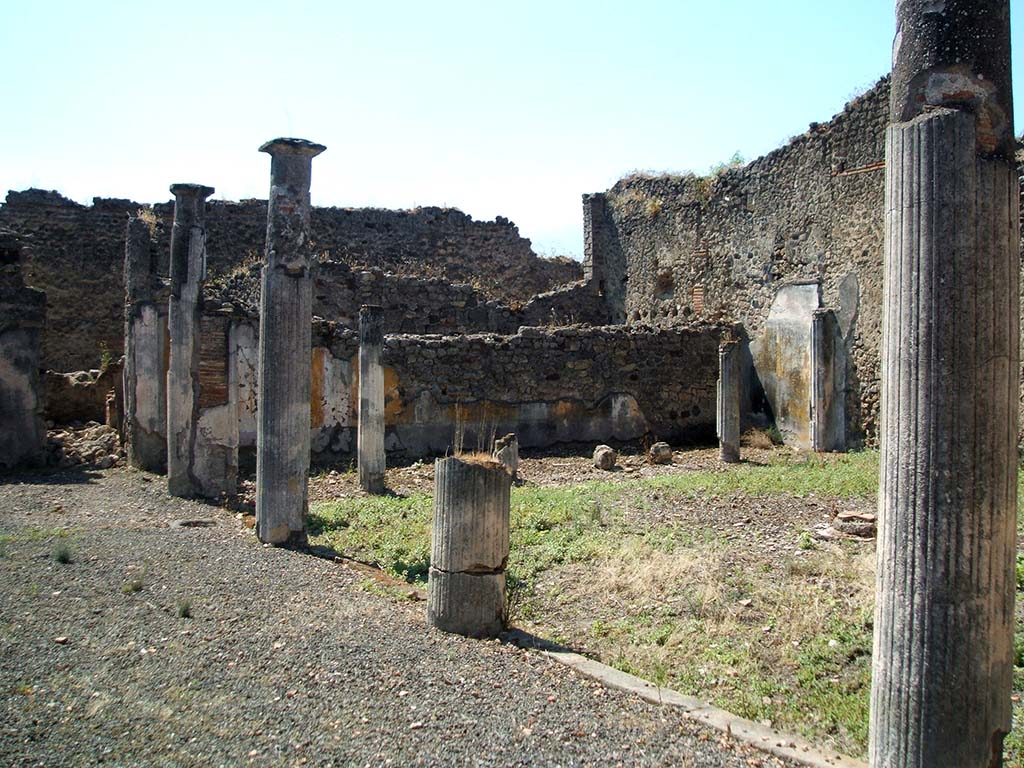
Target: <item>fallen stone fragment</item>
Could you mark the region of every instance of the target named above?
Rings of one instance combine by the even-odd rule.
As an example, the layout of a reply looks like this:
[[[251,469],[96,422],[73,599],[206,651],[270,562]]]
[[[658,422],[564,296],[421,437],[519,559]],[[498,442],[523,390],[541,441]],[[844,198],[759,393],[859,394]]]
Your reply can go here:
[[[519,450],[518,439],[513,432],[495,440],[493,458],[502,464],[512,477],[516,479],[519,462]]]
[[[650,447],[649,454],[651,462],[655,464],[671,464],[673,459],[673,453],[669,444],[665,442],[656,442]]]
[[[618,457],[616,451],[609,446],[605,445],[600,445],[595,448],[593,459],[594,466],[600,469],[607,471],[613,469],[616,464]]]
[[[842,533],[860,538],[875,538],[877,527],[876,515],[865,513],[865,514],[846,512],[835,516],[831,522],[831,527]]]

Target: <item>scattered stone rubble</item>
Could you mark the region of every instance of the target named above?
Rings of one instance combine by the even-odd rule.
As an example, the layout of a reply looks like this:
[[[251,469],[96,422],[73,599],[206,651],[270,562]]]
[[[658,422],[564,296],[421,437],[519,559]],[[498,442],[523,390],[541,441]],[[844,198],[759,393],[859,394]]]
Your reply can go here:
[[[119,465],[126,456],[116,429],[94,421],[84,423],[76,422],[48,430],[47,451],[46,463],[51,466],[67,467],[82,465],[105,469]]]

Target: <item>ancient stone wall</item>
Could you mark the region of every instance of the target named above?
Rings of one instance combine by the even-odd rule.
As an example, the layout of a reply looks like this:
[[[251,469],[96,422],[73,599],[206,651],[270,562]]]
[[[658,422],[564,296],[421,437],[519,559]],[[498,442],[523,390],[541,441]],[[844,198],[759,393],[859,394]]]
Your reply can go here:
[[[514,335],[417,336],[401,334],[386,336],[382,358],[385,381],[386,448],[389,453],[413,458],[451,450],[460,432],[466,448],[486,447],[493,435],[517,432],[521,446],[536,447],[576,441],[636,440],[646,435],[676,443],[714,439],[718,345],[724,329],[720,326],[700,325],[686,328],[661,329],[613,327],[524,328]],[[314,320],[311,374],[311,448],[323,460],[354,453],[358,411],[358,333],[338,324]],[[255,370],[258,324],[255,318],[236,313],[231,320],[227,358],[237,390],[239,446],[244,449],[255,446],[257,389]],[[213,366],[224,352],[202,351],[201,365]]]
[[[350,317],[366,291],[398,296],[412,288],[416,317],[394,318],[405,298],[395,301],[391,328],[410,332],[507,329],[499,323],[479,325],[482,311],[469,305],[499,302],[513,308],[527,303],[535,295],[581,279],[581,265],[569,259],[539,259],[512,223],[500,217],[494,222],[478,222],[457,210],[434,208],[399,211],[368,209],[315,208],[311,225],[321,257],[347,265],[357,274],[379,270],[378,285],[358,286],[356,303],[348,304],[321,291],[322,309],[331,304],[346,307],[340,319]],[[105,350],[116,358],[122,353],[124,292],[123,275],[125,221],[144,206],[128,200],[94,199],[92,206],[82,206],[51,191],[10,192],[0,210],[0,223],[26,237],[33,247],[25,266],[25,282],[47,292],[48,322],[44,337],[44,364],[55,371],[97,368]],[[266,233],[266,200],[236,202],[210,201],[207,206],[208,264],[210,277],[223,276],[261,261]],[[144,215],[151,221],[153,254],[160,273],[166,276],[173,203],[160,203]],[[469,283],[477,290],[474,297],[469,286],[447,291],[450,283]],[[419,317],[447,317],[434,327]]]
[[[470,284],[450,283],[443,279],[389,274],[379,269],[357,270],[342,262],[326,261],[318,264],[314,277],[313,314],[354,329],[357,325],[360,305],[375,305],[384,308],[385,333],[442,334],[486,332],[512,334],[522,325],[608,324],[609,318],[606,303],[583,282],[576,282],[536,296],[526,304],[512,305],[488,298]],[[251,264],[232,270],[230,274],[212,280],[205,288],[207,304],[237,307],[255,315],[259,309],[260,265]]]
[[[512,337],[484,335],[445,337],[387,336],[383,358],[386,386],[385,403],[389,448],[413,455],[442,452],[451,444],[454,429],[464,428],[466,447],[490,450],[489,435],[516,432],[521,446],[530,447],[577,441],[634,440],[646,435],[674,443],[714,439],[718,347],[722,329],[711,325],[668,330],[630,330],[623,327],[587,328],[524,328]]]
[[[43,336],[43,366],[60,371],[99,369],[106,356],[119,357],[123,346],[124,324],[123,316],[124,296],[123,270],[125,222],[128,214],[139,209],[139,204],[121,200],[95,200],[93,206],[81,206],[54,192],[29,191],[8,193],[6,202],[0,209],[0,226],[7,226],[22,235],[31,246],[23,267],[25,283],[46,292],[47,321]]]
[[[727,170],[715,176],[635,176],[624,179],[603,194],[584,197],[588,239],[587,268],[601,273],[612,316],[622,316],[627,322],[667,325],[698,320],[740,322],[754,341],[762,331],[770,307],[780,286],[796,280],[820,280],[824,306],[836,311],[848,357],[846,418],[854,440],[874,438],[877,430],[883,236],[884,133],[888,120],[888,82],[886,78],[826,124],[812,124],[808,131],[781,148],[738,169]]]

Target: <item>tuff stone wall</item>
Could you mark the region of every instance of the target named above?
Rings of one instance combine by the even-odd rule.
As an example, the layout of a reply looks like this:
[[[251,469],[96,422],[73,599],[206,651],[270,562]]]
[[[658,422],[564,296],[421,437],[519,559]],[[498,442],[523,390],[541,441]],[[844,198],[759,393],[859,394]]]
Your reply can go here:
[[[681,176],[633,176],[619,182],[605,193],[584,197],[588,250],[585,269],[602,274],[611,314],[631,323],[673,325],[681,322],[726,320],[743,324],[753,341],[760,335],[777,289],[791,281],[820,280],[824,306],[836,311],[847,355],[847,425],[853,440],[873,440],[877,432],[882,292],[884,133],[889,117],[887,77],[826,124],[812,124],[808,131],[785,146],[745,166],[711,177]]]
[[[140,205],[124,200],[95,200],[92,207],[79,205],[53,192],[29,190],[9,193],[6,202],[0,209],[0,226],[6,226],[21,234],[31,246],[23,265],[25,283],[46,291],[47,320],[42,343],[42,362],[45,368],[61,371],[97,369],[108,354],[116,358],[122,349],[124,332],[123,317],[124,294],[123,271],[125,223],[129,212],[135,212]]]
[[[416,310],[427,316],[437,314],[458,316],[457,296],[442,295],[437,286],[446,283],[470,283],[476,290],[476,304],[498,301],[513,309],[527,303],[533,296],[581,278],[581,265],[570,259],[538,258],[513,223],[499,216],[494,222],[480,222],[454,209],[424,208],[408,211],[367,209],[315,208],[311,216],[315,243],[323,258],[348,265],[354,273],[379,269],[382,282],[386,273],[419,278]],[[123,268],[125,221],[143,208],[151,224],[151,245],[158,272],[166,276],[173,203],[162,203],[149,207],[128,200],[95,198],[92,206],[83,206],[52,192],[33,190],[10,192],[0,210],[0,223],[26,237],[33,247],[25,265],[25,281],[47,292],[48,322],[43,341],[44,366],[58,371],[96,368],[105,348],[116,358],[123,351]],[[208,264],[211,279],[261,260],[266,233],[266,200],[238,202],[210,201],[207,206]],[[478,330],[492,328],[475,324],[468,316],[432,327],[399,322],[393,330],[446,332],[466,328]],[[396,278],[390,288],[378,288],[396,294],[411,286]],[[435,278],[434,288],[421,278]],[[471,289],[462,286],[456,293],[467,294]]]

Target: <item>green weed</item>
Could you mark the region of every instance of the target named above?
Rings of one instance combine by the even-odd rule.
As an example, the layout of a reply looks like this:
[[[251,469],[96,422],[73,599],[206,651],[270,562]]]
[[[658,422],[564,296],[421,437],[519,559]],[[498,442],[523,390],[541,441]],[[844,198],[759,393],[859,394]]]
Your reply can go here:
[[[405,498],[393,497],[352,498],[322,505],[312,510],[309,516],[309,529],[313,543],[328,545],[354,559],[374,564],[386,571],[409,582],[426,583],[430,561],[430,541],[431,497],[425,494],[417,494]]]
[[[58,540],[53,546],[51,553],[52,558],[55,563],[62,564],[69,564],[73,562],[73,555],[70,546],[66,541]]]

